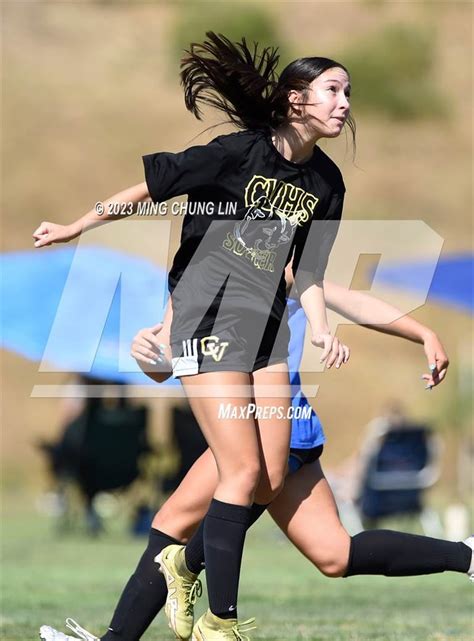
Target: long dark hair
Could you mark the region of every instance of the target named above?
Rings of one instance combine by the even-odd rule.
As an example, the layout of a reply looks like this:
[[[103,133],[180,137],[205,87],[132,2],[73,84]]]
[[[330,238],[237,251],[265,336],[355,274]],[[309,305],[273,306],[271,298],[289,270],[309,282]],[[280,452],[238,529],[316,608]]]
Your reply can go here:
[[[206,35],[207,39],[202,43],[192,43],[181,62],[181,80],[184,90],[186,107],[197,119],[202,119],[201,105],[207,104],[225,113],[233,124],[242,129],[275,128],[288,122],[290,107],[288,93],[292,90],[305,92],[313,80],[329,69],[338,67],[349,73],[341,63],[322,57],[310,57],[300,58],[292,62],[278,75],[276,69],[279,62],[278,48],[266,47],[260,51],[256,42],[251,50],[243,37],[241,42],[234,43],[221,34],[209,31]],[[346,122],[351,131],[354,144],[356,127],[354,120],[350,114]]]

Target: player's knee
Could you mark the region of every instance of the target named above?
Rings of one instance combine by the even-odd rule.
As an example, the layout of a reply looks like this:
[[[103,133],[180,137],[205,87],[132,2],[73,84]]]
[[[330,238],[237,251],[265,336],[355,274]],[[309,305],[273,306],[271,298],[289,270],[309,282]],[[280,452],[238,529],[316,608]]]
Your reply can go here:
[[[247,461],[238,467],[227,471],[222,471],[220,485],[225,485],[231,487],[233,491],[237,493],[247,500],[252,500],[256,489],[259,483],[261,471],[259,460]]]
[[[319,547],[313,561],[320,571],[326,576],[332,578],[336,578],[343,577],[347,570],[349,554],[349,537],[345,537],[339,541],[335,540],[325,548]]]
[[[176,500],[176,497],[172,496],[160,509],[155,515],[152,524],[153,528],[164,532],[177,539],[182,541],[186,540],[200,522],[203,516],[202,510],[199,506],[189,502]]]
[[[327,556],[329,557],[325,558],[318,562],[317,566],[321,573],[330,578],[339,578],[344,576],[346,572],[347,567],[347,563],[342,559],[335,557]]]
[[[185,522],[179,518],[179,514],[175,510],[168,508],[165,504],[155,515],[152,523],[152,527],[168,534],[179,540],[184,540],[187,535],[187,530]]]

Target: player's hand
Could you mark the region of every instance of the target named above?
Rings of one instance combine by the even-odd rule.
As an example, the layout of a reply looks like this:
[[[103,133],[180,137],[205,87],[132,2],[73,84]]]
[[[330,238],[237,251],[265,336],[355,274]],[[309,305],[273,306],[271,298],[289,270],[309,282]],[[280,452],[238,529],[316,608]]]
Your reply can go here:
[[[323,349],[323,352],[320,359],[320,363],[326,361],[326,366],[329,370],[335,363],[336,368],[340,368],[341,365],[347,363],[350,357],[350,352],[349,347],[340,342],[338,338],[328,333],[314,334],[311,338],[312,344]]]
[[[446,375],[449,364],[449,359],[440,341],[434,332],[429,332],[424,338],[423,346],[427,358],[430,371],[430,374],[423,374],[421,378],[426,382],[426,389],[430,389],[443,381]]]
[[[80,232],[74,225],[62,225],[44,221],[40,225],[33,234],[33,238],[35,239],[34,246],[37,247],[47,246],[56,243],[68,242],[78,236]]]
[[[159,335],[163,327],[163,323],[159,323],[151,328],[144,328],[137,333],[132,342],[131,349],[131,354],[145,373],[153,373],[153,379],[160,383],[170,377],[172,373],[171,358],[171,349],[169,343],[169,336],[163,335]]]

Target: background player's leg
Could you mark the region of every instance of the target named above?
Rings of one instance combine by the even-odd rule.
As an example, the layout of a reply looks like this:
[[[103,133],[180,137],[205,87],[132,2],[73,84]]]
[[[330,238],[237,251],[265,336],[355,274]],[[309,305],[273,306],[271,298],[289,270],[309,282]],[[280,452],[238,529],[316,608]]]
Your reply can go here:
[[[283,490],[268,509],[274,520],[301,552],[321,571],[328,576],[336,577],[362,574],[392,576],[407,576],[428,574],[446,571],[468,572],[472,561],[472,550],[465,544],[387,530],[374,530],[362,532],[351,538],[341,524],[332,492],[319,463],[317,462],[305,466],[288,478]]]
[[[333,494],[325,478],[319,460],[307,465],[303,465],[301,469],[288,477],[282,491],[267,509],[277,524],[299,550],[322,572],[328,576],[343,576],[346,570],[349,557],[350,537],[340,522]]]
[[[207,449],[192,466],[178,487],[162,506],[153,519],[152,527],[162,531],[184,543],[192,536],[207,512],[218,482],[218,474],[215,459],[210,449]]]
[[[158,512],[154,518],[147,548],[143,554],[134,573],[127,583],[118,602],[108,632],[102,637],[102,641],[138,641],[165,604],[167,593],[166,583],[154,558],[164,549],[171,544],[184,542],[195,530],[207,511],[217,483],[217,470],[214,457],[207,449],[191,468],[179,486]]]

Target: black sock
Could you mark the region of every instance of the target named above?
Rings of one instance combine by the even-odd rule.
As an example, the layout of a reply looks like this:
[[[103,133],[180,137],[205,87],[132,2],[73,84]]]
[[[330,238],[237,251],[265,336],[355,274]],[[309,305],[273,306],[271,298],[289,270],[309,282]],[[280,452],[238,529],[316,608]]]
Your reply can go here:
[[[185,562],[189,571],[197,575],[201,572],[204,567],[204,543],[203,539],[204,525],[204,518],[200,524],[198,529],[188,542],[185,549]],[[248,527],[249,528],[254,524],[265,511],[268,506],[255,503],[250,507],[250,513]]]
[[[360,533],[352,537],[348,567],[345,576],[362,575],[411,576],[438,573],[445,571],[467,572],[470,566],[472,554],[472,550],[463,543],[451,542],[423,536],[409,534],[386,530],[372,530]]]
[[[243,547],[250,514],[250,508],[226,503],[213,499],[208,512],[204,520],[204,548],[206,568],[206,575],[210,609],[213,614],[224,619],[237,618],[237,602],[238,588]]]
[[[156,556],[165,547],[172,544],[181,544],[177,540],[158,530],[151,528],[148,545],[140,560],[134,573],[130,578],[124,589],[117,605],[108,631],[101,637],[101,641],[138,641],[165,603],[167,594],[166,580],[159,570],[159,565],[154,560]]]

